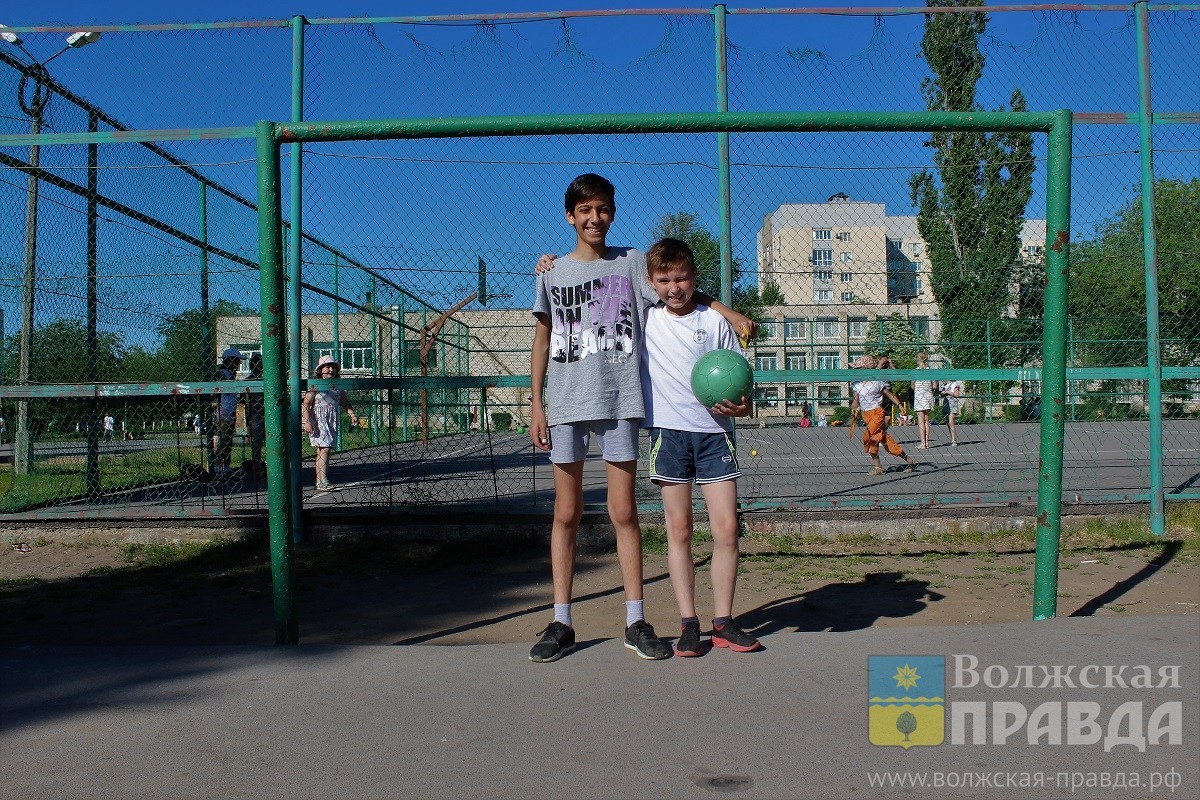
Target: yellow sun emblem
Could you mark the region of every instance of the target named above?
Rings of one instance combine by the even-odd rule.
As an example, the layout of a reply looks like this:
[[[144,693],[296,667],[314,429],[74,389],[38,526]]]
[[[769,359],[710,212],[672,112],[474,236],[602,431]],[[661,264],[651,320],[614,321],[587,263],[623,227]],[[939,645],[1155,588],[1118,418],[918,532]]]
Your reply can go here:
[[[914,687],[921,678],[915,669],[911,667],[906,663],[903,667],[898,668],[896,673],[892,678],[897,682],[897,686],[908,689]]]

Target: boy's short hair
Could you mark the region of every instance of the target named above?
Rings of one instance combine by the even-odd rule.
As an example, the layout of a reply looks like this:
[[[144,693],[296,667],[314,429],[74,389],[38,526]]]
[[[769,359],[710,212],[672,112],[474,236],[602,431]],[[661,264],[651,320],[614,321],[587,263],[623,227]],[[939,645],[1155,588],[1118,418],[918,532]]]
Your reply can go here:
[[[615,207],[615,188],[613,184],[602,176],[592,173],[586,173],[576,177],[567,188],[565,195],[565,210],[569,213],[573,213],[577,204],[584,201],[599,197],[607,200],[609,204]]]
[[[649,276],[678,267],[684,267],[695,273],[697,269],[693,252],[689,245],[681,240],[667,237],[657,242],[646,253],[647,272]]]

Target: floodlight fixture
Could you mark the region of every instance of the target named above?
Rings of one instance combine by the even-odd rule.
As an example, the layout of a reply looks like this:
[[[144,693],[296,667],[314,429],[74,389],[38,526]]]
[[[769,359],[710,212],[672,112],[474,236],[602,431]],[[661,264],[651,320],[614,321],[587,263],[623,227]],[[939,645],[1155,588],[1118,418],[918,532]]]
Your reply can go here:
[[[24,42],[18,34],[14,32],[7,26],[3,24],[0,24],[0,39],[8,43],[19,46]]]
[[[80,48],[97,41],[101,37],[101,32],[89,31],[80,31],[71,34],[66,40],[68,46],[72,48]]]

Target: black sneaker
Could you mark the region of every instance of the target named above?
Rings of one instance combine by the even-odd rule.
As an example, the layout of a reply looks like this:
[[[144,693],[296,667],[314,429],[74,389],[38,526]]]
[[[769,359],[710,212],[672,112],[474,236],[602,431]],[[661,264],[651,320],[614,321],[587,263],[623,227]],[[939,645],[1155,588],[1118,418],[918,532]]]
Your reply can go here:
[[[690,622],[682,627],[682,632],[675,644],[674,650],[676,655],[684,657],[694,657],[703,655],[700,626],[698,622]]]
[[[543,636],[538,643],[530,650],[529,659],[535,662],[551,662],[557,660],[575,649],[575,634],[573,628],[557,621],[553,621],[538,634]]]
[[[735,623],[731,621],[720,629],[714,628],[711,636],[713,647],[728,648],[736,652],[751,652],[761,649],[762,645],[756,638],[746,633]]]
[[[652,626],[644,620],[638,620],[627,628],[625,634],[625,647],[635,651],[639,657],[649,660],[661,660],[670,657],[672,649],[656,635]]]

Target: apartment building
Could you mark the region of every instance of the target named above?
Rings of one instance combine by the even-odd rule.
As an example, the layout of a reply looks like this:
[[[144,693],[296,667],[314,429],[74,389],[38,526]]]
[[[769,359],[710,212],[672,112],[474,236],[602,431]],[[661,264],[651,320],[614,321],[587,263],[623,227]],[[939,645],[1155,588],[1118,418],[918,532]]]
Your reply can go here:
[[[769,321],[757,341],[754,356],[756,371],[843,368],[868,349],[868,335],[881,336],[878,349],[886,349],[887,326],[876,322],[881,319],[902,319],[911,331],[909,341],[921,347],[938,342],[940,310],[931,290],[928,248],[917,228],[917,216],[889,216],[883,203],[859,201],[839,192],[822,203],[785,204],[765,216],[758,237],[758,277],[760,290],[773,283],[780,289],[787,304],[766,309]],[[795,415],[806,403],[810,408],[847,403],[848,386],[843,383],[774,384],[758,382],[758,415]],[[1046,220],[1026,220],[1022,232],[1022,258],[1039,259],[1044,255]]]

